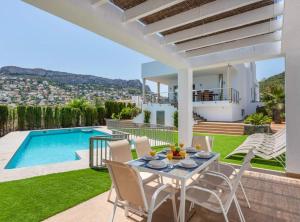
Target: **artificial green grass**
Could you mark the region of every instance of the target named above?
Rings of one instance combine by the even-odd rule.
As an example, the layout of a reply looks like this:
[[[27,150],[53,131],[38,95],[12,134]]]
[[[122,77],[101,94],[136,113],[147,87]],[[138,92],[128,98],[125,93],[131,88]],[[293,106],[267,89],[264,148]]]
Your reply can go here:
[[[76,205],[106,191],[110,188],[111,181],[107,170],[97,171],[89,169],[81,170],[36,177],[32,178],[15,181],[0,183],[0,221],[7,222],[31,222],[40,221]]]

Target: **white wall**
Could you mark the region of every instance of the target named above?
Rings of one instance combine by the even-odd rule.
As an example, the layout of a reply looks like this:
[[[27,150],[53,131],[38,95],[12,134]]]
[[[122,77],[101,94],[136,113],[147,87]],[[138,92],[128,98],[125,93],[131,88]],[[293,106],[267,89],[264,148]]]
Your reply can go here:
[[[194,102],[194,105],[193,110],[203,117],[209,121],[229,121],[227,122],[237,121],[242,119],[241,112],[241,106],[237,104],[231,103],[227,101],[219,101],[217,102]]]
[[[164,111],[165,113],[165,125],[168,126],[173,126],[173,115],[176,110],[177,112],[177,109],[173,106],[169,104],[163,104],[149,103],[147,104],[143,104],[143,110],[148,110],[151,112],[150,121],[151,124],[157,124],[156,121],[156,112],[159,111]],[[134,124],[135,123],[143,123],[144,121],[144,114],[143,112],[133,119]]]

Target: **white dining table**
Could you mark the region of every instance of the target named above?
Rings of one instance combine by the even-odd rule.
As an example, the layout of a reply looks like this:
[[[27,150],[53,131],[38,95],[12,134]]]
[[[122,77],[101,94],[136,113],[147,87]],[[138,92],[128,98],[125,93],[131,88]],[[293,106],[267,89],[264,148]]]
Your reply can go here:
[[[205,169],[213,164],[217,164],[219,157],[219,153],[215,153],[209,158],[193,158],[196,162],[198,166],[192,169],[187,169],[183,167],[179,167],[177,163],[173,161],[173,166],[167,167],[163,169],[156,169],[150,168],[146,165],[147,161],[142,158],[130,161],[127,163],[135,167],[138,171],[142,172],[146,172],[150,173],[164,177],[170,178],[180,182],[180,201],[179,214],[180,222],[185,222],[185,207],[186,209],[185,203],[186,189],[187,183],[194,175],[198,174]],[[158,153],[162,160],[167,161],[162,152]]]

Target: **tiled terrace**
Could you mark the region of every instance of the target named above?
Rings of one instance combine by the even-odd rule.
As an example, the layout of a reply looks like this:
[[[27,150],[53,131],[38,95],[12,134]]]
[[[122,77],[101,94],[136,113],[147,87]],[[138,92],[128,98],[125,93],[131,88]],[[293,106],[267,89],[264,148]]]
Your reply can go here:
[[[252,203],[251,209],[246,207],[246,203],[238,191],[238,195],[246,221],[253,222],[290,221],[300,221],[300,180],[269,174],[254,172],[247,172],[243,178],[243,183],[249,198],[251,205]],[[73,221],[88,222],[108,221],[111,215],[113,204],[106,201],[107,197],[107,192],[74,207],[51,218],[45,221],[52,222],[69,222]],[[218,215],[201,208],[197,208],[188,216],[188,221],[194,222],[209,221],[215,222],[224,221],[222,215]],[[154,215],[153,222],[168,221],[173,221],[171,204],[166,202]],[[118,209],[116,214],[115,221],[121,222],[124,221],[146,221],[145,218],[141,218],[135,215],[131,215],[131,217],[126,218],[122,210]],[[239,221],[238,215],[233,205],[229,212],[229,221]]]

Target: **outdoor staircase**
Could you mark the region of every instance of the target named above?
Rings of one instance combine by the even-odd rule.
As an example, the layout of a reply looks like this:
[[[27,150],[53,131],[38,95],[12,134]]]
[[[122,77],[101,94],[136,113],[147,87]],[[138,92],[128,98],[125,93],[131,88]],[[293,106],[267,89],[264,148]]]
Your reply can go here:
[[[206,119],[200,115],[195,112],[193,112],[193,118],[195,121],[202,122],[207,121],[207,119]]]
[[[220,134],[239,135],[243,135],[244,133],[244,125],[243,123],[239,123],[219,122],[210,122],[196,121],[198,122],[194,125],[193,130],[195,132],[203,133],[216,134]]]

